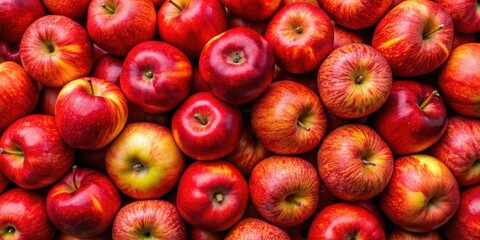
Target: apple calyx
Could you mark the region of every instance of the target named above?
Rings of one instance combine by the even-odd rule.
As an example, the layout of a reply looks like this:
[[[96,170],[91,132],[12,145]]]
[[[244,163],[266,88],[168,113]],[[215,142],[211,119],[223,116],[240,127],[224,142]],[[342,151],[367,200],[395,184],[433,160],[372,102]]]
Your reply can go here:
[[[114,14],[116,10],[116,9],[109,6],[104,3],[101,5],[102,7],[103,8],[110,12],[110,14]]]
[[[424,37],[423,35],[424,39],[427,38],[432,34],[444,28],[444,25],[443,24],[439,24],[437,28],[434,29],[429,32],[428,31],[425,35],[424,33]]]
[[[221,204],[224,199],[224,195],[220,192],[216,192],[218,193],[215,193],[213,197],[214,197],[214,198],[217,203]]]
[[[151,80],[154,76],[154,72],[150,70],[146,71],[148,72],[145,72],[144,76],[149,80]]]
[[[361,84],[363,82],[364,78],[361,74],[360,76],[358,76],[355,80],[355,84]]]
[[[174,6],[181,12],[182,12],[184,8],[182,7],[172,0],[168,0],[168,2]]]
[[[145,167],[142,163],[137,163],[133,165],[133,169],[135,172],[139,172],[143,170]]]
[[[422,109],[424,109],[433,98],[434,97],[439,97],[440,95],[438,91],[436,90],[434,90],[421,104],[419,107]]]
[[[302,34],[303,32],[303,28],[299,26],[298,26],[294,28],[295,33],[298,34]]]
[[[6,234],[11,235],[12,235],[16,232],[16,228],[15,227],[10,225],[11,226],[7,226],[6,229]]]
[[[200,114],[196,113],[195,112],[194,117],[197,121],[198,122],[203,125],[207,125],[208,124],[208,120],[204,117],[203,118]]]
[[[72,168],[72,174],[74,189],[75,191],[79,189],[79,187],[76,180],[77,166],[78,165],[73,165]]]
[[[21,156],[25,156],[24,155],[23,151],[9,150],[2,148],[0,148],[0,153],[5,154],[9,154]]]
[[[293,203],[297,206],[299,207],[301,206],[301,202],[300,202],[295,199],[295,195],[294,194],[290,194],[290,195],[286,197],[286,199],[288,202]]]
[[[241,62],[242,58],[241,54],[239,52],[235,52],[233,58],[232,57],[232,62],[237,64]]]
[[[299,120],[297,120],[297,125],[301,127],[307,131],[310,131],[311,129],[311,128],[305,125]]]

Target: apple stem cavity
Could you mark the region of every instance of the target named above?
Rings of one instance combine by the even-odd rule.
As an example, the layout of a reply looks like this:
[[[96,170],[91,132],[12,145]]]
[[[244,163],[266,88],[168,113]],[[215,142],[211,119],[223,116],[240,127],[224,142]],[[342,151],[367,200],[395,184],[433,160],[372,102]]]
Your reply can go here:
[[[94,91],[93,86],[91,80],[92,79],[88,79],[85,81],[87,81],[90,87],[91,93],[93,95],[94,95]]]
[[[75,190],[78,190],[79,186],[78,187],[76,179],[77,167],[78,169],[77,165],[74,165],[72,168],[72,173],[73,183]]]
[[[300,34],[304,33],[303,32],[303,29],[299,26],[298,26],[294,28],[295,33]]]
[[[101,7],[107,10],[112,14],[115,13],[115,9],[113,8],[112,8],[104,3],[100,6],[103,6]]]
[[[299,120],[297,120],[297,125],[301,127],[307,131],[310,131],[311,129],[311,128],[305,125]]]
[[[215,200],[219,203],[223,203],[222,202],[224,199],[224,195],[220,192],[218,192],[214,194],[214,196]]]
[[[145,73],[145,77],[149,78],[147,79],[151,79],[155,76],[154,75],[153,71],[148,71]]]
[[[172,0],[168,0],[169,3],[176,7],[179,11],[183,11],[183,8],[175,2]]]
[[[234,63],[238,63],[240,62],[242,57],[241,57],[239,52],[235,52],[234,56],[232,60]]]
[[[7,233],[10,234],[12,234],[16,232],[16,231],[15,227],[11,226],[10,225],[7,229]]]
[[[145,166],[141,163],[136,163],[133,167],[134,171],[137,172],[141,171],[144,167]]]
[[[203,125],[207,125],[208,124],[208,120],[204,118],[197,113],[196,114],[195,112],[194,117],[199,123]]]
[[[426,107],[433,98],[433,97],[437,97],[440,96],[439,92],[436,90],[435,90],[421,103],[420,108],[423,109]]]
[[[424,38],[426,38],[430,36],[432,34],[444,28],[444,26],[445,25],[441,24],[436,28],[434,29],[429,32],[428,31],[425,35],[424,33]]]
[[[8,150],[3,148],[0,148],[0,153],[5,154],[9,154],[21,156],[25,156],[24,155],[23,151]]]
[[[355,79],[355,83],[358,84],[362,83],[364,79],[365,78],[361,75],[359,76]]]

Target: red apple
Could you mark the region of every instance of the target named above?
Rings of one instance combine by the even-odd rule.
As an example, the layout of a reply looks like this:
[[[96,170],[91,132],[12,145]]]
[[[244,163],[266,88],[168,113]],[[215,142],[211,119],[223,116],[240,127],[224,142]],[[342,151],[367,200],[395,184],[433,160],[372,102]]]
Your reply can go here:
[[[45,205],[45,197],[39,192],[16,187],[11,189],[0,195],[0,239],[53,239],[56,229],[48,217]]]
[[[156,11],[152,1],[142,0],[118,0],[114,1],[98,0],[91,0],[87,14],[87,30],[94,43],[107,52],[115,55],[124,56],[136,45],[142,42],[153,39],[156,29]]]
[[[61,89],[61,87],[56,88],[43,86],[40,92],[40,94],[37,106],[37,112],[43,114],[54,116],[55,114],[55,106],[58,95]]]
[[[339,47],[353,43],[362,43],[366,44],[365,40],[362,37],[357,31],[354,31],[341,26],[340,25],[333,22],[334,38],[333,49],[339,48]]]
[[[97,235],[105,231],[110,228],[117,212],[120,208],[121,201],[119,192],[109,178],[103,173],[93,170],[85,168],[78,168],[74,166],[72,171],[67,174],[50,189],[47,196],[46,205],[48,216],[56,227],[61,231],[77,237],[89,237]]]
[[[291,240],[289,236],[285,231],[278,227],[260,219],[254,218],[244,218],[231,228],[224,240],[238,240],[261,239]]]
[[[2,172],[1,170],[0,173],[0,195],[2,194],[8,189],[10,181]]]
[[[396,227],[388,233],[387,238],[389,240],[441,240],[443,239],[439,232],[435,230],[425,233],[418,233],[410,232],[398,227]]]
[[[49,14],[53,14],[66,16],[75,20],[83,20],[87,15],[87,11],[91,0],[42,0],[43,3]]]
[[[227,17],[227,21],[228,29],[232,29],[236,27],[246,27],[251,29],[257,32],[263,36],[265,32],[270,19],[268,19],[260,21],[250,21],[237,16],[229,12]]]
[[[187,232],[188,240],[224,240],[226,235],[226,231],[215,232],[207,230],[197,227],[191,225],[187,225]]]
[[[275,61],[272,50],[267,41],[258,33],[246,27],[238,27],[226,31],[207,42],[200,55],[199,62],[199,69],[203,80],[211,93],[217,97],[231,104],[244,104],[253,101],[265,91],[272,81],[275,68]]]
[[[480,210],[478,206],[480,205],[480,185],[475,185],[461,190],[460,195],[460,202],[459,207],[453,218],[447,222],[448,223],[441,228],[444,237],[449,240],[458,239],[480,239]]]
[[[417,154],[403,156],[396,159],[394,169],[393,175],[387,188],[380,194],[379,203],[382,210],[391,221],[398,226],[408,231],[422,233],[436,230],[446,223],[456,212],[460,202],[459,187],[453,175],[450,171],[440,160],[428,155]]]
[[[90,74],[90,76],[103,79],[110,82],[114,83],[118,86],[120,86],[120,77],[122,70],[124,62],[124,58],[109,54],[103,54],[99,59],[95,61],[94,65]]]
[[[452,46],[452,50],[459,46],[464,44],[467,43],[478,43],[479,41],[479,40],[475,34],[471,33],[463,33],[455,32],[454,37],[453,45]]]
[[[453,41],[454,32],[454,28],[451,16],[442,6],[432,1],[426,0],[420,0],[416,1],[403,1],[386,14],[377,25],[373,34],[372,42],[372,46],[376,49],[386,58],[390,65],[394,76],[401,77],[412,77],[422,75],[431,72],[441,66],[449,56]]]
[[[112,240],[111,233],[111,231],[108,231],[108,230],[100,234],[90,237],[85,238],[81,238],[65,233],[58,231],[57,232],[55,239],[56,240]]]
[[[237,16],[243,19],[250,21],[261,21],[266,19],[270,17],[279,9],[281,0],[268,0],[264,1],[252,0],[220,0],[223,5],[231,12]]]
[[[14,62],[9,61],[0,63],[0,104],[1,108],[0,113],[0,134],[12,123],[20,118],[33,112],[39,100],[39,89],[37,83],[32,79],[31,79],[22,66]]]
[[[128,101],[128,114],[127,123],[140,122],[151,122],[170,127],[172,114],[172,111],[164,113],[159,113],[155,114],[146,112],[144,111],[138,106]]]
[[[157,25],[159,34],[162,40],[177,47],[186,55],[191,58],[198,58],[203,47],[209,40],[227,29],[227,18],[225,8],[219,0],[166,0],[160,8],[158,12]]]
[[[191,85],[192,73],[192,66],[189,60],[180,50],[169,44],[159,41],[146,41],[135,46],[128,54],[125,59],[120,77],[120,85],[123,92],[129,101],[140,107],[143,111],[151,113],[162,113],[170,111],[174,108],[189,95]]]
[[[176,207],[171,203],[165,200],[154,199],[150,200],[143,200],[135,201],[124,206],[119,210],[114,220],[112,228],[112,238],[115,239],[159,239],[179,240],[186,239],[186,229],[185,224],[180,216]]]
[[[335,49],[322,63],[318,71],[318,89],[322,101],[326,108],[335,115],[344,118],[359,118],[364,117],[378,110],[386,101],[390,93],[393,79],[391,70],[388,63],[382,55],[369,45],[354,43]]]
[[[105,174],[107,174],[106,168],[105,165],[105,160],[106,150],[108,146],[107,146],[100,149],[95,150],[89,149],[75,149],[75,163],[78,167],[87,168],[99,171]]]
[[[410,80],[394,80],[390,95],[384,105],[372,115],[371,119],[373,127],[382,138],[389,146],[393,154],[403,155],[421,152],[431,146],[440,139],[446,129],[448,120],[446,107],[442,98],[433,86],[418,81]]]
[[[199,69],[198,62],[197,60],[197,64],[195,64],[191,67],[193,67],[192,80],[191,82],[192,84],[190,92],[190,95],[195,93],[209,91],[208,88],[203,80]]]
[[[127,102],[125,97],[119,87],[112,83],[102,79],[85,77],[73,81],[64,86],[59,93],[55,107],[55,117],[58,128],[62,137],[68,145],[74,148],[89,149],[99,149],[106,146],[118,135],[125,125],[128,113]]]
[[[187,155],[197,160],[213,160],[221,158],[229,154],[235,150],[239,144],[241,136],[243,120],[239,108],[235,106],[222,101],[209,92],[201,92],[189,96],[175,111],[172,118],[172,125],[171,127],[175,141],[182,151]]]
[[[297,2],[285,6],[275,13],[268,25],[265,34],[265,38],[272,47],[276,60],[276,64],[287,71],[293,73],[304,73],[312,71],[318,68],[321,63],[333,49],[333,45],[334,35],[333,26],[329,17],[323,10],[308,3],[302,2]],[[257,11],[252,12],[257,13]]]
[[[281,0],[280,3],[280,8],[286,5],[297,2],[305,2],[313,5],[314,6],[319,7],[319,4],[317,0]]]
[[[186,222],[196,227],[207,230],[216,232],[225,230],[231,227],[240,220],[246,209],[249,197],[248,185],[247,182],[238,169],[228,162],[221,160],[204,162],[197,161],[188,166],[181,177],[178,186],[176,204],[180,214]]]
[[[319,199],[320,180],[316,169],[307,161],[299,157],[275,155],[269,157],[258,163],[252,171],[249,180],[250,199],[260,215],[274,225],[282,227],[289,227],[297,225],[307,220],[316,210]]]
[[[453,22],[455,31],[463,33],[473,33],[480,32],[480,10],[479,5],[477,0],[433,0],[438,3],[451,15]]]
[[[43,85],[53,87],[60,87],[77,78],[85,76],[89,73],[93,65],[94,60],[92,43],[86,30],[79,24],[73,20],[67,17],[59,15],[48,15],[38,19],[28,27],[20,43],[20,55],[22,64],[29,75]]]
[[[305,86],[314,92],[318,97],[319,95],[317,84],[317,79],[318,69],[307,73],[299,74],[295,74],[288,72],[283,69],[282,69],[276,65],[275,70],[274,77],[273,81],[290,80],[301,84]]]
[[[0,41],[4,41],[16,43],[19,43],[26,29],[37,19],[47,14],[41,0],[24,0],[20,1],[16,0],[0,0],[0,32],[3,34],[0,34]]]
[[[19,44],[15,43],[8,42],[0,40],[0,62],[11,61],[21,64],[19,48]]]

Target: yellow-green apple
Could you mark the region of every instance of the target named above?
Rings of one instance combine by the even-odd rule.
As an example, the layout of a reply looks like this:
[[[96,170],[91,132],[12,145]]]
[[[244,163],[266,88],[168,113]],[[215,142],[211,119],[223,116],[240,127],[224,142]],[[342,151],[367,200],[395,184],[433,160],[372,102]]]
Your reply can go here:
[[[38,19],[29,26],[22,38],[19,48],[21,61],[23,66],[29,75],[44,86],[57,87],[61,87],[67,83],[77,78],[85,76],[89,73],[94,63],[93,52],[93,47],[87,31],[79,24],[70,18],[59,15],[47,15]]]
[[[5,240],[14,239],[53,239],[56,231],[55,227],[50,220],[47,213],[45,196],[40,192],[16,187],[11,189],[10,189],[0,195],[0,238]]]
[[[201,52],[199,59],[199,69],[203,80],[211,93],[222,100],[232,104],[243,104],[251,102],[263,93],[268,87],[272,81],[275,68],[275,61],[272,49],[262,35],[251,29],[244,27],[238,27],[228,30],[209,40]]]
[[[165,200],[157,199],[152,199],[148,200],[140,200],[132,202],[122,207],[117,213],[112,226],[112,239],[129,239],[133,240],[150,239],[159,239],[180,240],[187,239],[186,226],[177,209],[173,204]]]
[[[61,89],[61,87],[57,87],[57,88],[42,86],[41,90],[40,91],[39,99],[36,107],[36,111],[37,113],[49,115],[54,116],[55,114],[55,106],[58,95]]]
[[[234,151],[239,144],[242,132],[243,119],[240,111],[237,106],[225,102],[219,99],[209,92],[200,92],[189,96],[173,113],[171,128],[175,141],[182,151],[188,156],[197,160],[205,161],[218,159],[224,157]]]
[[[409,231],[422,233],[436,230],[446,223],[456,213],[460,200],[459,187],[453,175],[444,163],[436,158],[429,155],[420,154],[402,156],[395,159],[395,163],[393,175],[387,187],[379,196],[379,206],[388,218],[397,226]]]
[[[387,239],[390,240],[443,240],[442,236],[439,232],[435,230],[425,233],[416,233],[405,230],[399,227],[395,227],[394,229],[390,231],[387,235]]]
[[[386,58],[390,65],[394,76],[401,77],[412,77],[422,75],[431,72],[441,66],[449,56],[453,42],[454,28],[451,16],[440,4],[427,0],[419,0],[417,1],[403,1],[387,13],[379,22],[374,31],[372,41],[372,46],[376,49]]]
[[[230,229],[224,240],[242,240],[257,239],[261,239],[291,240],[290,236],[282,229],[278,227],[263,220],[256,218],[244,218],[241,220]]]
[[[41,114],[31,114],[17,120],[8,127],[0,138],[0,167],[7,178],[19,186],[26,189],[37,189],[49,186],[58,180],[72,167],[74,160],[74,149],[70,148],[63,140],[56,126],[55,118],[53,116]]]
[[[114,83],[118,86],[120,86],[120,77],[122,70],[124,62],[124,58],[113,55],[108,53],[103,55],[97,60],[95,62],[89,75],[92,77],[100,78],[110,82]]]
[[[312,71],[318,68],[321,63],[333,49],[333,45],[334,35],[333,26],[329,17],[323,10],[308,3],[302,2],[297,2],[285,6],[276,12],[270,20],[265,33],[265,38],[270,44],[274,53],[277,65],[281,68],[289,72],[298,74]]]
[[[339,202],[328,206],[320,211],[314,218],[308,232],[308,239],[314,240],[329,239],[361,239],[382,240],[386,239],[385,232],[375,216],[372,213],[365,209],[352,203],[344,202]]]
[[[451,15],[453,22],[455,31],[463,33],[475,33],[480,32],[480,8],[477,0],[433,0],[438,3]]]
[[[128,123],[117,137],[107,148],[105,158],[105,164],[107,172],[110,178],[121,192],[135,199],[147,199],[160,198],[169,192],[177,183],[185,167],[185,156],[176,144],[170,129],[155,123],[144,122]]]
[[[111,227],[115,216],[121,205],[120,193],[107,175],[95,170],[84,168],[77,168],[75,165],[70,172],[49,189],[46,201],[46,205],[48,216],[56,228],[65,233],[78,237],[91,237],[103,233]]]
[[[410,154],[420,152],[431,146],[440,139],[446,129],[448,120],[447,115],[447,109],[443,99],[435,88],[428,84],[413,80],[395,80],[392,85],[391,92],[387,100],[382,107],[371,116],[371,125],[388,145],[393,154],[400,155]]]
[[[59,92],[55,106],[55,117],[58,128],[62,137],[67,144],[73,148],[90,149],[99,149],[109,144],[118,135],[125,125],[128,114],[127,101],[120,88],[113,83],[97,78],[84,77],[75,80],[65,85]]]
[[[251,110],[251,124],[261,144],[268,150],[277,154],[298,154],[308,152],[318,145],[325,135],[327,123],[325,111],[320,99],[312,90],[299,83],[287,80],[273,82],[262,95],[254,101]]]
[[[250,198],[253,204],[260,214],[264,218],[271,223],[280,227],[290,227],[302,223],[312,216],[317,207],[319,200],[319,194],[320,182],[318,174],[314,166],[304,159],[298,157],[292,156],[273,155],[259,162],[254,168],[249,178],[249,182]]]
[[[239,17],[230,12],[227,12],[227,29],[231,29],[237,27],[246,27],[251,29],[257,32],[263,36],[265,32],[270,19],[268,19],[260,21],[250,21]]]
[[[365,29],[374,25],[390,10],[392,0],[362,0],[346,1],[324,0],[318,0],[319,6],[327,13],[330,18],[338,24],[347,28],[355,30]]]
[[[227,19],[225,7],[221,4],[220,0],[165,0],[158,12],[157,23],[158,32],[162,40],[180,49],[184,54],[190,58],[198,58],[203,47],[210,39],[223,32],[227,29]]]
[[[17,43],[13,43],[0,40],[0,63],[7,61],[12,61],[21,64],[19,48],[19,44]]]
[[[38,85],[26,72],[22,66],[17,63],[10,61],[0,63],[0,104],[1,108],[0,113],[0,134],[12,123],[20,118],[32,113],[34,111],[39,99],[39,89]]]
[[[115,55],[124,56],[136,45],[142,42],[153,39],[156,31],[156,11],[152,2],[147,0],[117,0],[113,1],[101,0],[91,0],[87,13],[87,31],[94,43],[107,52]]]
[[[135,46],[126,56],[124,62],[120,77],[120,85],[123,92],[129,101],[140,107],[143,111],[151,113],[162,113],[170,111],[174,108],[189,95],[191,86],[192,72],[192,66],[189,59],[177,48],[167,43],[159,41],[146,41]]]
[[[1,0],[0,3],[0,40],[15,43],[19,43],[26,29],[37,19],[47,14],[41,0],[25,0],[21,1],[15,0]]]
[[[334,38],[333,49],[339,48],[339,47],[353,43],[361,43],[366,44],[366,43],[362,36],[356,31],[351,30],[341,26],[340,25],[333,22]]]
[[[243,19],[250,21],[260,21],[268,19],[270,17],[279,9],[281,0],[266,0],[262,1],[256,0],[220,0],[223,5],[231,12],[235,15]]]
[[[246,209],[249,197],[248,183],[239,170],[229,163],[223,160],[218,160],[214,161],[196,161],[187,167],[180,179],[178,186],[176,200],[176,205],[182,218],[188,223],[193,226],[210,231],[217,232],[228,229],[240,220]]]
[[[478,68],[480,64],[480,43],[466,43],[454,49],[445,63],[441,68],[438,78],[438,84],[448,106],[457,112],[463,115],[473,117],[480,117],[480,101],[478,97],[478,89],[480,89],[480,72]]]
[[[376,132],[371,127],[361,124],[348,124],[337,128],[328,134],[322,142],[318,154],[318,170],[321,178],[327,189],[338,198],[347,201],[358,201],[370,199],[378,195],[385,189],[389,182],[393,172],[394,160],[392,153],[388,146]]]
[[[477,184],[461,190],[460,195],[460,202],[459,207],[453,218],[446,223],[441,229],[444,237],[449,240],[460,239],[480,239],[480,210],[478,206],[480,205],[480,185]]]
[[[84,19],[87,15],[87,11],[91,0],[42,0],[45,7],[49,14],[53,14],[66,16],[75,20],[80,21]]]
[[[393,80],[392,73],[389,65],[385,58],[376,50],[371,46],[364,44],[353,43],[333,50],[329,56],[322,63],[318,71],[318,90],[322,101],[325,107],[335,115],[344,118],[359,118],[364,117],[378,110],[386,101],[390,93]]]

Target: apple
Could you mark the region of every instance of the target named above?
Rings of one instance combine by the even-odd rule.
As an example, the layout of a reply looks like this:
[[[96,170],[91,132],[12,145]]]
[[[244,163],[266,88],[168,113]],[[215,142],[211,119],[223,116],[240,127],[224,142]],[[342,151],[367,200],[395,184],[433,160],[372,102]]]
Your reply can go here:
[[[19,43],[26,29],[37,19],[47,14],[41,0],[24,0],[20,1],[16,0],[0,0],[0,32],[3,34],[0,34],[0,41],[5,41],[15,43]]]
[[[453,42],[454,28],[451,16],[440,4],[427,0],[419,0],[417,1],[404,1],[400,3],[386,14],[379,22],[374,31],[372,41],[372,46],[382,54],[386,58],[390,65],[394,76],[399,77],[413,77],[429,73],[441,66],[449,56]]]
[[[207,230],[197,227],[191,225],[187,225],[187,232],[188,240],[224,240],[228,229],[224,231],[216,232],[211,231]]]
[[[105,174],[107,174],[105,163],[105,159],[106,151],[108,146],[96,150],[88,149],[75,149],[75,164],[79,167],[84,168],[88,168],[90,169],[99,171]]]
[[[73,20],[67,17],[59,15],[47,15],[38,19],[30,25],[23,36],[19,46],[20,56],[22,64],[29,75],[44,86],[55,87],[61,87],[67,83],[77,78],[85,76],[90,72],[94,61],[92,43],[86,30],[79,24]]]
[[[294,74],[289,72],[282,69],[276,65],[275,70],[274,77],[273,81],[290,80],[301,84],[305,86],[314,92],[318,97],[319,95],[317,84],[317,79],[318,69],[315,70],[307,73],[299,74]]]
[[[433,0],[442,6],[451,15],[453,22],[455,31],[463,33],[475,33],[480,31],[480,9],[477,0]]]
[[[226,102],[233,104],[245,104],[251,102],[263,93],[268,87],[272,81],[275,68],[275,61],[271,47],[265,39],[258,33],[246,27],[237,27],[228,30],[218,35],[207,42],[200,55],[199,60],[199,69],[203,80],[211,93]]]
[[[43,3],[49,14],[62,15],[68,17],[77,21],[82,20],[87,16],[87,11],[91,0],[42,0]]]
[[[144,122],[128,123],[122,131],[111,144],[107,147],[105,157],[105,163],[107,174],[121,192],[135,199],[147,199],[160,198],[169,192],[177,183],[185,167],[185,158],[183,154],[176,144],[170,129],[155,123]]]
[[[391,224],[391,223],[382,211],[379,206],[378,201],[378,197],[375,197],[370,199],[359,201],[353,202],[353,204],[357,205],[371,212],[376,218],[384,230],[387,231],[391,228],[393,224]]]
[[[120,87],[120,77],[122,70],[124,62],[124,58],[113,55],[108,53],[103,55],[96,60],[89,76],[93,77],[100,78],[113,83]]]
[[[155,114],[146,112],[144,111],[138,106],[134,104],[127,100],[128,104],[128,112],[127,125],[128,123],[139,122],[151,122],[159,124],[165,126],[170,127],[172,114],[173,114],[172,111],[164,113],[159,113]]]
[[[445,239],[480,239],[480,212],[478,207],[480,203],[480,185],[476,185],[472,186],[461,190],[460,195],[460,202],[459,207],[453,218],[448,221],[442,228],[441,230]]]
[[[297,2],[305,2],[313,5],[314,6],[319,7],[319,4],[317,0],[282,0],[280,1],[280,5],[279,9],[280,8],[286,5]]]
[[[377,239],[379,240],[386,239],[385,233],[381,225],[373,214],[367,210],[359,206],[346,202],[339,202],[328,206],[320,211],[314,218],[308,233],[308,238],[313,240],[318,239],[369,239],[373,240]]]
[[[227,29],[227,18],[225,8],[219,0],[165,0],[158,12],[157,25],[159,35],[162,40],[180,49],[184,54],[190,58],[198,58],[203,47],[210,39],[223,32]]]
[[[273,224],[280,227],[289,227],[297,225],[307,220],[316,210],[319,199],[320,180],[317,172],[313,165],[301,158],[292,156],[273,155],[263,160],[256,165],[252,171],[249,180],[250,199],[260,215]]]
[[[298,74],[312,71],[318,68],[321,63],[333,49],[333,45],[334,35],[333,26],[329,17],[322,9],[305,2],[296,2],[285,6],[278,10],[273,16],[268,25],[264,36],[272,48],[274,53],[277,65],[281,68],[289,72]],[[252,11],[254,14],[258,11]]]
[[[453,45],[452,46],[452,50],[459,46],[464,44],[467,43],[477,43],[480,41],[474,33],[463,33],[455,32],[454,37]]]
[[[387,238],[387,239],[392,240],[441,240],[443,239],[439,232],[435,230],[425,233],[418,233],[410,232],[398,227],[396,227],[388,233]]]
[[[91,0],[87,12],[87,22],[86,24],[88,33],[95,44],[108,53],[120,56],[126,56],[129,51],[136,45],[142,42],[153,39],[156,29],[156,11],[152,1],[140,0],[118,0],[114,1],[98,0]]]
[[[191,86],[190,95],[195,93],[209,91],[208,88],[203,80],[199,70],[198,61],[196,61],[192,66],[193,68]]]
[[[428,84],[413,80],[395,80],[392,85],[391,93],[383,106],[371,116],[371,125],[388,145],[394,155],[404,155],[421,152],[431,146],[438,141],[445,131],[448,123],[447,110],[442,97],[434,87]]]
[[[216,232],[225,230],[231,227],[240,220],[246,209],[249,197],[248,185],[246,180],[239,171],[231,164],[223,160],[215,161],[196,161],[187,167],[183,173],[178,184],[176,203],[179,213],[186,222],[193,226],[210,231]]]
[[[460,200],[459,187],[453,175],[444,163],[436,158],[429,155],[421,154],[413,154],[396,158],[393,175],[388,186],[379,196],[379,206],[388,218],[397,226],[408,231],[422,233],[428,232],[439,229],[443,225],[456,213]]]
[[[391,90],[393,79],[391,70],[387,61],[379,52],[369,45],[353,43],[336,49],[323,61],[318,71],[318,90],[322,101],[325,107],[335,115],[344,118],[359,118],[367,116],[376,111],[386,102]]]
[[[2,172],[1,170],[0,172],[0,195],[4,193],[8,188],[10,183],[10,181]]]
[[[270,0],[266,1],[250,0],[220,0],[223,5],[231,12],[235,15],[243,19],[250,21],[260,21],[268,19],[270,17],[279,9],[281,0]]]
[[[371,127],[361,124],[348,124],[335,129],[325,137],[318,152],[318,169],[320,176],[326,187],[337,198],[348,201],[360,201],[370,199],[378,195],[385,189],[389,182],[393,173],[394,159],[392,154],[388,146],[376,132]]]
[[[0,195],[0,239],[53,239],[56,231],[55,227],[50,220],[47,214],[45,203],[45,197],[40,192],[36,191],[23,189],[18,187],[14,187]]]
[[[445,63],[441,68],[438,78],[438,85],[449,107],[460,114],[471,117],[480,117],[480,102],[477,94],[480,87],[480,71],[477,70],[480,63],[480,42],[463,44],[454,49]]]
[[[0,40],[0,62],[11,61],[21,64],[19,48],[19,44],[15,43],[8,42]]]
[[[270,19],[266,19],[261,21],[250,21],[237,16],[230,12],[228,12],[227,19],[227,29],[232,29],[238,27],[246,27],[251,29],[257,32],[263,36],[265,32]]]
[[[100,234],[86,238],[82,238],[76,237],[72,235],[58,231],[55,237],[55,240],[112,240],[111,233],[112,232],[108,230]]]
[[[224,240],[237,240],[260,239],[267,239],[286,240],[290,240],[289,235],[285,231],[278,227],[260,219],[254,218],[244,218],[231,228]]]
[[[39,113],[48,115],[55,116],[55,106],[58,95],[61,89],[61,87],[53,88],[55,87],[46,87],[44,85],[40,91],[39,99],[37,104],[36,111]]]
[[[91,237],[102,233],[111,227],[114,218],[121,205],[120,194],[108,176],[95,170],[84,168],[77,168],[75,165],[70,172],[49,189],[46,201],[46,205],[48,216],[56,228],[65,233],[78,237]]]
[[[308,152],[318,145],[325,135],[327,123],[324,108],[318,96],[311,90],[299,83],[287,80],[273,82],[262,95],[254,101],[251,110],[251,122],[253,129],[262,145],[268,150],[277,154],[298,154]]]
[[[333,22],[334,38],[333,49],[336,49],[342,46],[347,45],[353,43],[361,43],[366,44],[365,40],[363,38],[358,32],[359,31],[354,31],[344,27],[340,26],[340,25]]]
[[[20,187],[27,189],[37,189],[49,186],[58,180],[72,167],[74,160],[74,149],[70,148],[62,139],[56,125],[55,119],[53,116],[41,114],[31,114],[17,120],[8,127],[0,138],[0,167],[4,175]]]
[[[174,112],[171,127],[175,141],[181,150],[188,156],[197,160],[205,161],[219,159],[233,152],[237,147],[241,138],[243,119],[240,111],[237,106],[225,102],[217,98],[209,92],[199,92],[188,97]]]
[[[165,200],[155,199],[149,200],[140,200],[132,202],[122,207],[118,212],[114,220],[112,228],[112,238],[115,239],[166,239],[177,240],[186,239],[186,229],[185,224],[180,216],[176,207],[171,203]]]
[[[62,137],[67,144],[73,148],[90,149],[99,149],[106,146],[118,135],[125,125],[128,114],[127,101],[120,88],[114,84],[103,79],[84,77],[72,81],[64,86],[59,92],[55,106],[55,117],[58,128]]]
[[[26,72],[22,66],[17,63],[10,61],[0,63],[0,104],[1,108],[0,113],[0,134],[12,123],[20,118],[32,113],[34,111],[39,99],[39,89],[37,84]]]
[[[128,54],[125,58],[120,77],[120,85],[123,92],[128,100],[141,108],[143,111],[151,113],[162,113],[170,111],[174,108],[189,95],[191,85],[192,73],[192,66],[189,59],[180,50],[173,46],[164,42],[158,41],[146,41],[135,46]]]
[[[333,21],[340,25],[350,29],[357,30],[365,29],[374,25],[389,11],[393,0],[356,0],[347,2],[331,0],[318,0],[319,5],[328,15]]]

